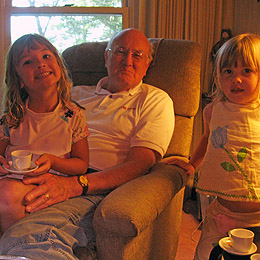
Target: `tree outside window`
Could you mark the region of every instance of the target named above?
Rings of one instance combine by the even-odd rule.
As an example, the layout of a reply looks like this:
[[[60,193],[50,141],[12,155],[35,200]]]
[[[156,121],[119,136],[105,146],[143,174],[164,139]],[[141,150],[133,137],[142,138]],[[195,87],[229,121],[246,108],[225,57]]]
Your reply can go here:
[[[61,51],[70,46],[84,42],[99,41],[107,41],[116,33],[123,29],[123,15],[120,11],[122,7],[122,0],[73,0],[75,1],[65,0],[12,0],[12,6],[16,8],[17,12],[12,13],[10,22],[11,40],[13,42],[21,36],[27,33],[37,33],[46,37]],[[58,11],[56,12],[47,13],[50,9]]]

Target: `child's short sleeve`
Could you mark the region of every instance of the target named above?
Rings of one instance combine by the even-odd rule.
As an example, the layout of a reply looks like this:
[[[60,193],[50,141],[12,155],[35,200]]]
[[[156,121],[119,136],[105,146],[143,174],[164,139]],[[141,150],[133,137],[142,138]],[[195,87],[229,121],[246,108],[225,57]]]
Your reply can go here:
[[[72,132],[73,130],[72,139],[72,143],[75,143],[84,138],[88,136],[89,134],[87,123],[83,110],[79,107],[76,107],[74,111],[75,115],[73,115],[72,126]]]
[[[0,140],[5,142],[9,142],[10,141],[10,137],[9,128],[5,125],[1,123],[0,124]]]

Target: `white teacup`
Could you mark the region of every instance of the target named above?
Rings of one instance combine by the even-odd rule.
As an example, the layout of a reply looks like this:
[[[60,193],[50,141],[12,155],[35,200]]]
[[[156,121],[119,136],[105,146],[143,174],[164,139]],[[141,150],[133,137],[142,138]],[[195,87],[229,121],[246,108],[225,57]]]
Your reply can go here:
[[[241,252],[247,252],[251,249],[253,242],[254,237],[254,233],[251,231],[246,229],[238,228],[229,231],[229,235],[231,240],[232,246],[236,251]]]
[[[260,254],[258,253],[251,255],[250,259],[253,260],[260,260]]]
[[[31,164],[32,157],[32,153],[28,151],[24,150],[17,150],[12,152],[11,153],[12,161],[12,165],[14,169],[21,171],[28,170],[30,168]]]

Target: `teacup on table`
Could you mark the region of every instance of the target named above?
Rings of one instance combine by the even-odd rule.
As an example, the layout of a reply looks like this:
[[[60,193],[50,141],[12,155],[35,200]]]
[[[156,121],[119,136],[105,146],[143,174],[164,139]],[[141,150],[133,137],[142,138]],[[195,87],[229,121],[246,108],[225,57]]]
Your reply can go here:
[[[239,228],[235,229],[233,229],[229,231],[230,241],[231,239],[232,246],[236,251],[244,253],[248,252],[251,248],[253,243],[254,235],[255,234],[251,231],[247,229]]]
[[[32,154],[30,151],[22,150],[16,150],[11,152],[12,164],[12,165],[15,170],[22,171],[28,170],[30,167],[31,166]]]

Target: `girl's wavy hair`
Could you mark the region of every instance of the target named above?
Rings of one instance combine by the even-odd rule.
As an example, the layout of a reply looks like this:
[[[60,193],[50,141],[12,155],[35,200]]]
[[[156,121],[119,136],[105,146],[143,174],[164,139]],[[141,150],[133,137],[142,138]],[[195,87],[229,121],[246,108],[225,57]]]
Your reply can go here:
[[[214,83],[213,83],[216,87],[212,95],[214,101],[221,101],[227,99],[221,89],[219,81],[219,77],[221,72],[223,68],[231,66],[236,62],[239,57],[244,66],[248,66],[258,72],[260,77],[260,36],[254,34],[248,33],[246,34],[241,34],[234,37],[230,39],[226,42],[223,45],[218,51],[216,55],[214,71],[213,70]]]
[[[68,104],[71,99],[71,91],[72,83],[68,75],[67,70],[63,62],[62,58],[56,48],[44,37],[40,35],[36,34],[26,34],[15,41],[10,48],[7,54],[6,59],[5,87],[5,92],[2,106],[3,108],[3,116],[0,122],[5,124],[9,127],[17,128],[23,119],[25,112],[25,102],[29,95],[25,88],[26,87],[21,88],[21,80],[18,74],[16,69],[21,59],[22,54],[26,48],[29,52],[33,48],[39,44],[40,45],[44,46],[53,53],[56,59],[61,71],[61,77],[57,84],[57,90],[59,99],[64,109]]]

